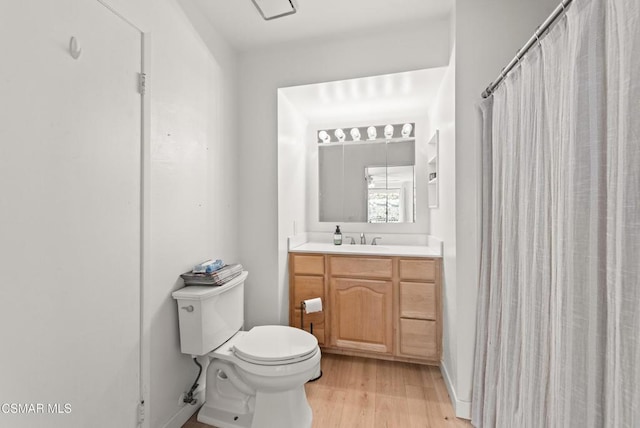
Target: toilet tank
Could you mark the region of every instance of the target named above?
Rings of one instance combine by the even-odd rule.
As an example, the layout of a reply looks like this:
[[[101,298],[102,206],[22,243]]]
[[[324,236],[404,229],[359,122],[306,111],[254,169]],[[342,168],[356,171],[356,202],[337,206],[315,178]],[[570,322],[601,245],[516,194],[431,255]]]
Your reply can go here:
[[[189,355],[200,356],[205,355],[220,346],[242,328],[244,321],[244,282],[248,275],[248,271],[243,271],[239,276],[221,286],[188,286],[171,293],[177,303],[178,309],[181,352]]]

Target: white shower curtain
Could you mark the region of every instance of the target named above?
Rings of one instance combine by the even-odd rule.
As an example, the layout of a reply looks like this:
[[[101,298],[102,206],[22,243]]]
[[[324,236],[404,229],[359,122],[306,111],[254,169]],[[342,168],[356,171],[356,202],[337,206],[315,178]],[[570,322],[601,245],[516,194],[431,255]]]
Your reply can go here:
[[[472,413],[472,423],[478,427],[640,427],[640,0],[574,0],[565,17],[560,19],[545,38],[529,52],[481,108],[483,123],[483,208],[482,247]]]

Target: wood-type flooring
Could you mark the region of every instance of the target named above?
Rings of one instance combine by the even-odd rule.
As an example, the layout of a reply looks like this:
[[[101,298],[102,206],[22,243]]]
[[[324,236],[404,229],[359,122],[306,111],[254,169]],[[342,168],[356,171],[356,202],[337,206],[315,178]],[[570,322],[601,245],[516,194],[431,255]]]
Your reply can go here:
[[[323,376],[315,382],[307,383],[305,387],[308,400],[313,410],[313,428],[411,428],[472,427],[468,420],[456,419],[440,369],[437,367],[322,353],[322,364]],[[181,428],[210,428],[211,426],[197,421],[195,415]]]

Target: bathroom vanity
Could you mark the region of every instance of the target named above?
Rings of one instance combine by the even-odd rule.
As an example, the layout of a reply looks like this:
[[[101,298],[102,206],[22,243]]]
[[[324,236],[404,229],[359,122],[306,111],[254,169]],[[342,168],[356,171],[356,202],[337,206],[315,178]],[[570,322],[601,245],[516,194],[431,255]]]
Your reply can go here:
[[[301,328],[301,314],[306,331],[312,330],[324,352],[337,353],[438,365],[440,361],[442,324],[441,307],[441,256],[427,247],[399,246],[346,245],[336,246],[325,244],[309,243],[292,249],[289,254],[290,326]],[[323,312],[302,314],[301,302],[314,297],[321,297],[324,305]]]

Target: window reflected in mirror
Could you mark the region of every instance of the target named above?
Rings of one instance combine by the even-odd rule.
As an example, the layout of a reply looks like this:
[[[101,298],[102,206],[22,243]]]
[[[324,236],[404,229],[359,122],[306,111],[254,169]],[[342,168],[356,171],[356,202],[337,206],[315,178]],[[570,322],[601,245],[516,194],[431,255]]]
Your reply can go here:
[[[368,208],[367,223],[394,223],[413,222],[415,217],[414,166],[388,166],[367,168],[365,175],[368,185],[368,193],[367,204]]]

